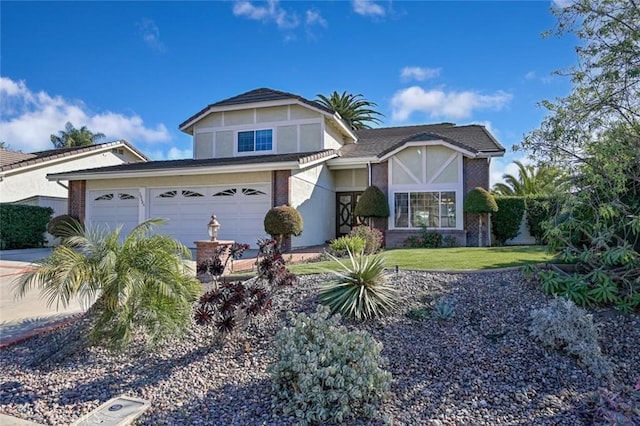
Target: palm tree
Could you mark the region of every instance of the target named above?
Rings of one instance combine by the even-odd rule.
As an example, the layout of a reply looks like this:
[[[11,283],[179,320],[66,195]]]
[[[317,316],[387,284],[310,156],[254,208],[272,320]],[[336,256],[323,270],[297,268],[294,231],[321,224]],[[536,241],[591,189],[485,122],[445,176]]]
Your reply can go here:
[[[492,191],[495,195],[510,196],[541,195],[549,195],[566,189],[569,181],[566,175],[557,167],[549,165],[542,165],[536,168],[532,165],[525,165],[518,161],[513,162],[518,168],[518,177],[506,173],[502,177],[506,183],[498,183],[493,186]]]
[[[176,240],[161,234],[150,235],[149,231],[155,226],[164,223],[159,219],[151,219],[136,226],[128,236],[121,238],[121,226],[113,232],[107,229],[93,228],[84,229],[77,221],[69,227],[62,244],[55,249],[50,257],[41,262],[34,271],[26,273],[15,284],[18,296],[22,296],[33,287],[40,289],[49,306],[53,304],[67,306],[73,297],[81,297],[96,301],[83,317],[67,330],[65,336],[56,345],[37,357],[33,363],[37,365],[44,361],[57,362],[91,344],[99,344],[114,349],[124,349],[133,339],[134,334],[139,334],[151,342],[158,342],[170,335],[178,335],[190,325],[191,304],[199,296],[201,287],[193,271],[186,266],[185,261],[190,255],[188,249]]]
[[[58,135],[51,134],[50,139],[55,148],[67,148],[94,145],[93,144],[106,137],[103,133],[94,133],[84,126],[77,130],[70,122],[66,122],[65,130],[58,131]]]
[[[382,121],[376,116],[382,116],[384,115],[371,108],[377,107],[376,103],[364,99],[363,94],[348,94],[346,91],[341,94],[335,91],[328,97],[318,93],[316,102],[338,113],[348,126],[354,130],[358,130],[372,128],[366,123],[374,123],[378,124]]]

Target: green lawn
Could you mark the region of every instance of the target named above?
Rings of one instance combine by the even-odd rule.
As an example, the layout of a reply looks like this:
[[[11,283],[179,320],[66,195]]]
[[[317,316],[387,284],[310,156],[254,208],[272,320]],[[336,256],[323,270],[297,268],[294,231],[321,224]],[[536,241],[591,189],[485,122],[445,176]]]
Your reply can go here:
[[[520,266],[551,261],[552,257],[546,253],[546,248],[541,246],[510,246],[508,247],[501,247],[481,248],[465,247],[430,249],[394,249],[383,252],[388,268],[393,268],[397,265],[401,269],[424,270],[476,270]],[[290,270],[299,275],[327,272],[325,270],[339,268],[336,262],[325,261],[312,263],[288,265]]]

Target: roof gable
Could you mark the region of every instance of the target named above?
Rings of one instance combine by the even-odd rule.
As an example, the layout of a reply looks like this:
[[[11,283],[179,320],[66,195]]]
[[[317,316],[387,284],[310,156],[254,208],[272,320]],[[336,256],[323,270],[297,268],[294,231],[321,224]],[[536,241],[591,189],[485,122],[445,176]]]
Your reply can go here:
[[[4,172],[54,161],[64,158],[69,158],[107,149],[112,149],[120,147],[126,148],[131,152],[137,156],[143,161],[149,161],[150,159],[128,142],[124,140],[119,140],[105,143],[79,147],[53,149],[26,154],[24,158],[16,162],[0,165],[0,172]]]
[[[304,104],[332,116],[336,113],[334,111],[317,102],[309,100],[298,95],[290,93],[267,88],[258,88],[211,104],[189,118],[179,125],[179,129],[184,131],[190,126],[214,109],[246,104],[251,104],[265,102],[289,100]]]
[[[357,131],[358,143],[343,146],[340,151],[341,157],[355,159],[359,157],[368,158],[375,157],[379,159],[405,145],[421,141],[436,141],[440,140],[473,155],[486,155],[490,156],[503,155],[505,150],[486,129],[484,126],[478,125],[457,126],[452,123],[440,123],[436,124],[368,129]]]

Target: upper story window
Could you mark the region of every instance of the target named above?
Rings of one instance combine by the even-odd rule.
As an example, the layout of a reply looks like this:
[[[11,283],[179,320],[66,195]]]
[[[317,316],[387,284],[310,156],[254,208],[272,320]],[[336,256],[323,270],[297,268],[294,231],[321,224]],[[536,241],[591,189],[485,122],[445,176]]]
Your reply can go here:
[[[238,132],[238,140],[237,149],[239,153],[261,151],[271,151],[273,148],[273,137],[271,128],[266,130],[246,131]]]

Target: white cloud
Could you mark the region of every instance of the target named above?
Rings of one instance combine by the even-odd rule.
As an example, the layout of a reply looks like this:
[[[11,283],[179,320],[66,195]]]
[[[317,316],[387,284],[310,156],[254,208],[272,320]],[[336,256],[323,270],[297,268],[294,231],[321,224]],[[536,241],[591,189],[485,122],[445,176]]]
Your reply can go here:
[[[153,128],[145,126],[142,118],[135,114],[129,116],[108,111],[100,113],[89,112],[81,101],[71,101],[59,96],[52,96],[43,91],[35,93],[28,89],[24,81],[14,81],[5,77],[0,77],[0,107],[3,112],[0,122],[0,133],[3,139],[12,149],[27,152],[51,149],[50,135],[55,134],[64,127],[67,122],[71,122],[76,128],[87,126],[91,131],[105,133],[107,140],[124,139],[134,143],[139,142],[155,143],[168,141],[171,137],[165,125],[160,123]]]
[[[312,9],[306,10],[306,19],[305,24],[308,26],[312,26],[317,25],[326,28],[328,25],[326,20],[322,16],[319,11]]]
[[[397,121],[406,121],[412,113],[419,112],[434,117],[446,117],[454,119],[460,119],[470,117],[474,110],[485,109],[500,109],[511,100],[512,95],[504,91],[500,91],[487,95],[472,91],[464,91],[460,92],[452,91],[448,92],[438,89],[426,91],[417,85],[395,92],[391,101],[392,107],[392,120]]]
[[[386,12],[384,8],[375,2],[371,0],[354,0],[352,3],[354,12],[358,14],[363,16],[382,17],[386,15]]]
[[[146,151],[147,156],[153,160],[168,160],[189,159],[193,158],[192,148],[183,149],[173,146],[167,151],[161,150],[152,150]]]
[[[401,71],[401,78],[405,81],[413,80],[422,81],[439,76],[441,69],[437,68],[416,67],[406,66]]]
[[[554,7],[559,8],[564,8],[572,6],[575,2],[575,0],[552,0],[551,2]]]
[[[538,76],[537,75],[535,71],[530,71],[525,74],[525,79],[529,80],[534,79]]]
[[[160,39],[160,32],[159,28],[155,22],[151,19],[147,18],[143,18],[137,25],[139,33],[143,40],[151,49],[161,52],[165,50],[164,43]]]
[[[292,29],[297,27],[300,23],[298,16],[294,13],[287,11],[280,7],[279,0],[268,0],[265,6],[258,6],[249,1],[235,1],[233,7],[233,14],[253,20],[261,21],[265,23],[275,23],[279,29]]]

